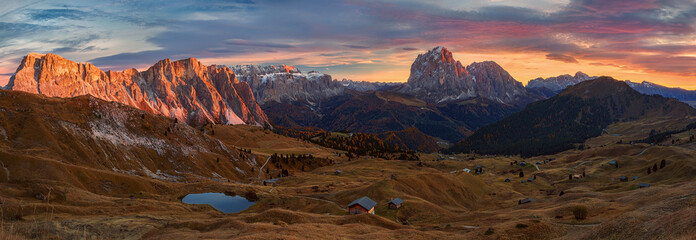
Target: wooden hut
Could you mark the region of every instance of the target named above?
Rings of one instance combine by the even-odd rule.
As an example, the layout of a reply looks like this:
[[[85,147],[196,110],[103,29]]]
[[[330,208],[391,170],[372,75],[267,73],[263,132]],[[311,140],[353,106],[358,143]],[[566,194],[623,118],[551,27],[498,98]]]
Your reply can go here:
[[[369,198],[365,196],[358,199],[350,203],[347,207],[349,211],[350,214],[358,214],[367,213],[374,214],[374,208],[376,204],[376,202]]]
[[[403,203],[403,201],[402,199],[397,197],[393,199],[388,202],[388,207],[391,209],[396,209],[400,208]]]

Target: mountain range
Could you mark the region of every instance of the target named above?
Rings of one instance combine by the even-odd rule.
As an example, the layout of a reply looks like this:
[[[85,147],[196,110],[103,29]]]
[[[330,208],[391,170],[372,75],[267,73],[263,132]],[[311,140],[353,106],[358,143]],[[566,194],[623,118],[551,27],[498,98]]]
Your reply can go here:
[[[292,66],[238,66],[233,68],[239,79],[248,82],[261,106],[274,124],[284,127],[318,127],[328,131],[346,131],[373,133],[400,131],[413,128],[432,137],[449,142],[457,142],[481,126],[494,122],[523,108],[527,103],[546,98],[539,90],[526,88],[495,62],[474,63],[464,69],[460,62],[454,60],[451,52],[443,47],[437,47],[416,58],[411,68],[411,75],[407,83],[375,83],[346,80],[331,80],[331,76],[312,72],[304,74]],[[273,93],[272,97],[266,96],[269,91]]]
[[[226,67],[204,65],[194,58],[173,61],[164,59],[142,72],[135,69],[128,69],[120,72],[110,71],[105,72],[88,63],[77,63],[53,54],[39,54],[31,53],[24,57],[16,72],[4,88],[8,90],[14,90],[64,98],[89,95],[108,101],[115,101],[138,108],[151,113],[164,115],[195,125],[201,125],[206,123],[243,124],[270,126],[269,120],[258,104],[248,83],[238,81],[232,70]]]
[[[406,83],[380,83],[333,79],[330,75],[312,71],[303,74],[297,67],[286,65],[239,65],[231,67],[213,65],[207,66],[192,58],[175,61],[164,59],[144,71],[129,69],[119,72],[110,71],[104,72],[89,63],[76,63],[53,54],[27,54],[5,88],[56,97],[73,97],[88,94],[101,99],[123,103],[151,113],[171,117],[195,126],[209,123],[244,124],[302,129],[317,127],[327,131],[345,131],[378,134],[389,137],[391,142],[404,146],[414,146],[412,139],[397,139],[411,136],[426,141],[456,143],[483,127],[524,109],[527,104],[554,96],[564,89],[595,78],[583,73],[530,80],[526,87],[493,61],[474,63],[467,66],[456,60],[447,48],[437,47],[418,55],[411,66],[410,75]],[[629,86],[641,93],[661,95],[687,101],[696,101],[696,93],[684,89],[668,88],[647,82],[637,83],[626,81]]]

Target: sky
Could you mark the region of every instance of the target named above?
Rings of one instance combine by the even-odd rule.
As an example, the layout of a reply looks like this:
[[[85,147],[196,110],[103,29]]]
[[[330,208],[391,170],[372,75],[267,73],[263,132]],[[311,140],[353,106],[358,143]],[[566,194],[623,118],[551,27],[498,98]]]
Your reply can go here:
[[[408,78],[411,64],[417,55],[437,46],[447,47],[462,64],[491,60],[496,61],[516,79],[524,83],[531,79],[583,72],[594,76],[604,75],[635,81],[650,81],[667,86],[696,89],[696,0],[431,0],[427,1],[405,0],[286,1],[242,0],[231,1],[213,0],[111,0],[34,1],[30,0],[0,0],[0,86],[4,86],[23,58],[29,52],[54,53],[74,61],[92,63],[103,70],[145,69],[163,58],[179,59],[195,57],[205,64],[233,65],[242,64],[285,64],[298,66],[303,71],[314,70],[330,74],[335,78],[372,81],[405,82]]]

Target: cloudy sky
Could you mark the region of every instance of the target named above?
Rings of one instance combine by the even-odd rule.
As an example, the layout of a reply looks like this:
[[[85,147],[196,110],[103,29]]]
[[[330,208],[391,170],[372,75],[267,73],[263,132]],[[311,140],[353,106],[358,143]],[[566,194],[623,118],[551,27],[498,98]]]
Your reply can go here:
[[[375,81],[406,81],[411,63],[418,54],[439,45],[447,47],[464,65],[485,60],[495,60],[520,81],[582,71],[592,75],[607,75],[637,81],[647,80],[665,85],[696,89],[696,0],[469,0],[417,0],[275,1],[253,0],[226,1],[168,0],[145,1],[137,0],[100,1],[87,0],[56,1],[11,0],[0,3],[0,87],[9,79],[24,55],[30,52],[55,53],[75,61],[90,62],[105,70],[120,70],[132,67],[144,69],[161,59],[196,57],[205,64],[292,64],[305,71],[316,70],[332,74],[336,78]]]

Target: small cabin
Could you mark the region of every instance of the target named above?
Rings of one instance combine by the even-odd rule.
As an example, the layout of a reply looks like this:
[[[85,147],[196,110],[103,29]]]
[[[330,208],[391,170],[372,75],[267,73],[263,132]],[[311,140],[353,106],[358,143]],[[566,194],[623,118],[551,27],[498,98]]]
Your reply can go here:
[[[532,182],[535,180],[533,178],[529,178],[528,177],[527,182]]]
[[[343,172],[341,170],[337,170],[333,173],[336,175],[339,175]]]
[[[511,182],[511,179],[509,178],[507,178],[503,181],[507,182]]]
[[[472,172],[471,171],[470,169],[466,168],[465,168],[461,171],[468,173]]]
[[[347,207],[349,211],[350,214],[360,214],[367,213],[374,214],[374,208],[376,204],[376,202],[369,198],[365,196],[358,199],[350,203]]]
[[[388,207],[391,209],[396,209],[400,208],[403,203],[403,201],[402,199],[397,197],[393,199],[388,202]]]
[[[583,175],[581,174],[573,174],[572,177],[574,179],[579,179],[583,178]]]
[[[625,176],[620,176],[620,178],[619,178],[621,182],[627,182],[628,180],[629,179]]]
[[[638,176],[634,176],[633,179],[633,180],[637,180],[639,177]]]
[[[528,164],[524,161],[522,161],[518,163],[520,164],[518,165],[522,166],[526,166]]]
[[[644,183],[639,183],[638,187],[641,188],[645,188],[650,187],[650,184]]]
[[[525,198],[527,199],[523,199],[518,201],[518,205],[529,203],[533,202],[536,200],[529,198]]]
[[[617,164],[616,161],[610,161],[609,164],[613,166],[615,166]]]

